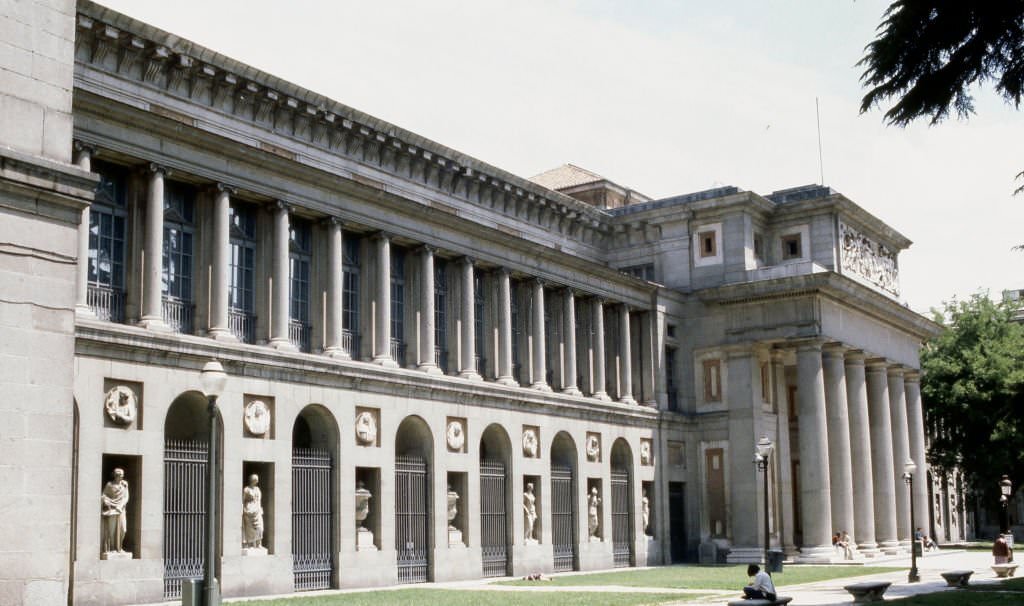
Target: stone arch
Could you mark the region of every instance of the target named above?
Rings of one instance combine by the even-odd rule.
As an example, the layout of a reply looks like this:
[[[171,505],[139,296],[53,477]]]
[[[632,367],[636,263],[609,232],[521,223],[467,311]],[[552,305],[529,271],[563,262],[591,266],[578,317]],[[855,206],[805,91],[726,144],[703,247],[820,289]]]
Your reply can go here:
[[[339,515],[335,496],[338,492],[337,456],[339,441],[339,428],[334,416],[324,405],[308,404],[296,415],[292,428],[292,491],[291,498],[292,520],[292,562],[295,591],[328,589],[337,587],[338,580],[336,556],[337,534],[339,526]]]
[[[555,572],[579,570],[578,537],[578,500],[577,491],[578,475],[577,468],[578,452],[576,444],[569,433],[562,431],[555,435],[550,447],[551,493],[551,532]]]
[[[625,438],[620,437],[615,440],[612,446],[610,458],[611,500],[613,555],[615,567],[635,566],[634,536],[635,532],[633,476],[633,454],[628,442]]]
[[[480,440],[480,534],[484,577],[503,576],[510,574],[512,535],[512,525],[511,512],[520,510],[513,506],[511,483],[509,479],[511,468],[511,441],[508,434],[500,424],[493,423],[485,428]]]
[[[395,445],[395,531],[398,583],[428,582],[431,578],[431,555],[433,544],[431,473],[433,452],[433,434],[425,420],[414,414],[403,419],[396,432]]]

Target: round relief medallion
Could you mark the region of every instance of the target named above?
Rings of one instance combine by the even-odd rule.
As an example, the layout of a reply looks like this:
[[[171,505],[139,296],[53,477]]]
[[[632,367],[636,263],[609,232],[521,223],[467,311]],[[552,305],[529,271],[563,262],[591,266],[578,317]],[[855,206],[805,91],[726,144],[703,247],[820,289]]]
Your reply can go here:
[[[589,461],[594,462],[599,460],[600,454],[600,442],[597,435],[589,435],[586,440],[586,454]]]
[[[355,425],[355,430],[357,442],[362,445],[370,445],[375,444],[377,435],[377,428],[376,421],[372,413],[368,411],[363,411],[356,416]]]
[[[244,413],[244,422],[246,429],[251,435],[258,436],[263,436],[269,431],[271,418],[270,410],[266,403],[260,400],[252,400],[245,406]]]
[[[640,447],[640,458],[641,464],[647,466],[651,465],[651,443],[645,440],[641,442]]]
[[[538,453],[538,440],[536,430],[532,429],[524,429],[522,440],[523,453],[526,458],[536,458]]]
[[[465,441],[465,436],[461,421],[450,421],[447,426],[446,433],[446,438],[449,449],[456,451],[461,451]]]
[[[119,425],[129,425],[136,419],[137,405],[137,398],[133,391],[129,386],[119,385],[108,391],[105,397],[104,404],[105,411],[108,417],[115,423]]]

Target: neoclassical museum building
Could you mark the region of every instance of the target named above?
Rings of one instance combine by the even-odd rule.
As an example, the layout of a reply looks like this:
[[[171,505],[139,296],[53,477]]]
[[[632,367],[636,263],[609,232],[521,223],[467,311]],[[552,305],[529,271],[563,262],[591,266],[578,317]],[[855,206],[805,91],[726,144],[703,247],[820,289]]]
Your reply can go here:
[[[765,540],[799,563],[837,559],[830,536],[846,530],[862,559],[906,550],[913,530],[905,462],[915,462],[914,519],[944,539],[968,532],[947,478],[928,478],[918,370],[920,347],[939,327],[899,302],[898,255],[911,241],[840,193],[819,184],[760,194],[730,186],[656,200],[569,163],[528,180],[89,1],[43,0],[0,5],[0,35],[14,51],[0,54],[0,376],[7,394],[0,408],[0,604],[125,604],[179,599],[184,580],[203,576],[210,415],[200,370],[216,359],[228,376],[217,403],[216,545],[221,591],[227,597],[698,561],[761,562]],[[753,461],[758,442],[771,445],[764,474]]]

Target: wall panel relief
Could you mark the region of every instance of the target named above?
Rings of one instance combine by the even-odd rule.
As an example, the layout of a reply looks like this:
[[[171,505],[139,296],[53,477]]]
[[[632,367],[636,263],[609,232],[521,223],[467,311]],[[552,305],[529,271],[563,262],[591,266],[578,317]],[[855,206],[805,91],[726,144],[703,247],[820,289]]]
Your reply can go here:
[[[860,232],[840,221],[839,226],[841,245],[841,267],[844,273],[853,273],[895,296],[899,296],[897,254],[885,246],[869,238]]]

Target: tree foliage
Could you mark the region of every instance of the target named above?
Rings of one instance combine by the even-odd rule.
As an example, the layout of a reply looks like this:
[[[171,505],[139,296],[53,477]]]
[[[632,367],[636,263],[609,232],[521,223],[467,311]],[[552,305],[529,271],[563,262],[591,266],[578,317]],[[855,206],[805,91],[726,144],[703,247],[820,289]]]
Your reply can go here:
[[[861,113],[894,97],[896,102],[884,115],[889,124],[904,126],[918,117],[930,117],[932,125],[946,118],[953,109],[960,118],[975,112],[970,87],[994,80],[996,91],[1008,102],[1019,108],[1024,82],[1024,0],[963,1],[959,0],[898,0],[890,5],[884,14],[876,39],[867,45],[865,55],[858,65],[866,68],[860,80],[870,89],[862,99]]]
[[[1013,321],[1016,305],[994,302],[986,295],[974,295],[969,300],[946,302],[943,312],[935,312],[937,322],[947,327],[942,334],[927,344],[921,355],[922,376],[921,383],[923,405],[932,441],[930,446],[929,463],[944,470],[959,466],[972,489],[992,496],[1001,474],[1008,474],[1016,487],[1024,483],[1024,326]]]

